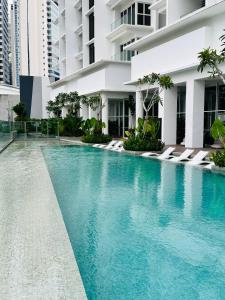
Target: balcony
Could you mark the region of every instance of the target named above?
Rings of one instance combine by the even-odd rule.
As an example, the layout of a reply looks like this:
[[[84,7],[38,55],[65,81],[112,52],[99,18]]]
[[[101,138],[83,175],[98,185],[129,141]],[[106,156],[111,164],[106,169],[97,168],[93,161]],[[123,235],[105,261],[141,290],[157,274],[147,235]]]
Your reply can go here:
[[[151,33],[153,31],[153,27],[144,25],[132,24],[128,16],[127,15],[125,16],[120,18],[115,21],[111,24],[111,33],[106,37],[112,42],[119,41],[123,41],[124,39],[128,40],[134,38],[140,38],[146,35]]]
[[[132,57],[134,56],[134,51],[126,50],[123,51],[118,53],[112,56],[112,60],[115,61],[126,62],[130,62]]]
[[[189,9],[185,11],[181,14],[180,18],[182,18],[196,11],[205,7],[206,5],[206,4],[205,0],[199,0],[195,2],[195,5],[189,7]]]
[[[108,6],[112,9],[114,9],[118,6],[124,3],[124,0],[106,0],[106,2],[107,6]]]
[[[158,0],[156,1],[150,5],[150,10],[160,10],[164,8],[165,6],[166,8],[166,2],[168,1],[164,0]]]

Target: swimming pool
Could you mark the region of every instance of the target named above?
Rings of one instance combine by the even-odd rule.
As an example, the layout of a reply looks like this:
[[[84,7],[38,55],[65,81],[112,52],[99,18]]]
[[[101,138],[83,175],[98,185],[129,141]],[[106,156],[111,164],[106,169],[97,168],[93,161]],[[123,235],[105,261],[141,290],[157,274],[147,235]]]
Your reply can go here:
[[[188,299],[192,300],[199,299],[209,300],[225,299],[225,177],[196,168],[180,166],[169,162],[161,162],[89,147],[70,146],[60,147],[55,146],[42,148],[44,155],[76,258],[87,294],[89,299],[120,300],[133,300],[162,299],[171,300]]]

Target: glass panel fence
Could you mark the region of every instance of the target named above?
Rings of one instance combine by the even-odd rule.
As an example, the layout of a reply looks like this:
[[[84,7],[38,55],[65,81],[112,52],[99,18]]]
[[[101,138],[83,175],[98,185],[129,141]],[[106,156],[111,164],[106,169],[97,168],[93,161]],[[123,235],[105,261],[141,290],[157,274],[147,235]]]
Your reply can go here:
[[[13,138],[13,134],[12,130],[11,123],[6,121],[0,121],[0,151],[1,151],[11,142]]]

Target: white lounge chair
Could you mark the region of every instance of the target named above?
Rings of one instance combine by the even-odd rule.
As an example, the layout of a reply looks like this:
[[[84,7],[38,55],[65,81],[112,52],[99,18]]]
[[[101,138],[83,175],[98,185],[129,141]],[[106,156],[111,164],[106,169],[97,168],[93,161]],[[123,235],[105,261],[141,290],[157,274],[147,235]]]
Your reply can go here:
[[[111,141],[108,145],[103,148],[105,149],[110,149],[115,146],[118,142],[119,141],[113,140],[115,141]]]
[[[115,151],[113,148],[113,151],[120,152],[126,151],[125,150],[123,146],[123,144],[120,148],[119,146],[119,149],[115,149]]]
[[[171,155],[173,151],[174,153],[175,148],[174,147],[170,147],[168,148],[161,154],[150,152],[145,153],[140,156],[145,157],[157,157],[159,159],[168,159]]]
[[[108,150],[116,151],[121,149],[120,148],[123,146],[123,141],[119,141],[115,144],[117,145],[115,145]]]
[[[192,158],[194,159],[187,159],[188,161],[188,165],[199,165],[210,164],[210,161],[204,161],[204,160],[207,156],[208,155],[208,151],[200,151]]]
[[[186,149],[180,156],[171,158],[170,161],[175,162],[180,162],[184,161],[183,162],[188,160],[193,153],[195,151],[192,149]]]
[[[114,146],[117,142],[118,141],[111,141],[108,145],[98,144],[94,144],[93,147],[102,148],[110,147]]]
[[[215,165],[214,162],[210,162],[208,165],[204,166],[204,170],[205,169],[211,170]]]

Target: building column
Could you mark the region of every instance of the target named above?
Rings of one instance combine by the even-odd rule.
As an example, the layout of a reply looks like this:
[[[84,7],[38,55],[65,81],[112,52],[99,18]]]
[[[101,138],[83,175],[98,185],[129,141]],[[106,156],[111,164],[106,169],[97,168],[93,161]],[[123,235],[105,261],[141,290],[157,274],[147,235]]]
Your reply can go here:
[[[88,110],[88,117],[89,119],[94,118],[98,119],[97,118],[97,110],[94,111],[94,110],[89,107]]]
[[[108,132],[108,121],[109,109],[108,98],[106,94],[101,94],[102,102],[103,106],[104,106],[102,110],[102,120],[105,124],[106,126],[107,127],[103,129],[103,133],[106,134],[108,134],[109,130]]]
[[[139,118],[143,118],[143,95],[141,91],[136,91],[136,127],[138,124],[138,120]]]
[[[84,119],[82,120],[87,120],[89,116],[89,110],[87,105],[83,104],[81,104],[80,112],[80,116]]]
[[[62,109],[62,117],[63,119],[67,116],[68,112],[68,107],[66,106],[65,105]]]
[[[205,81],[189,80],[186,86],[186,126],[185,145],[186,147],[195,148],[203,148],[204,126],[204,109],[205,87]]]
[[[165,144],[166,145],[174,145],[176,144],[177,132],[177,87],[173,87],[173,88],[166,90],[163,91],[163,96],[162,94],[163,101],[163,105],[160,110],[160,112],[162,116],[162,140]]]

